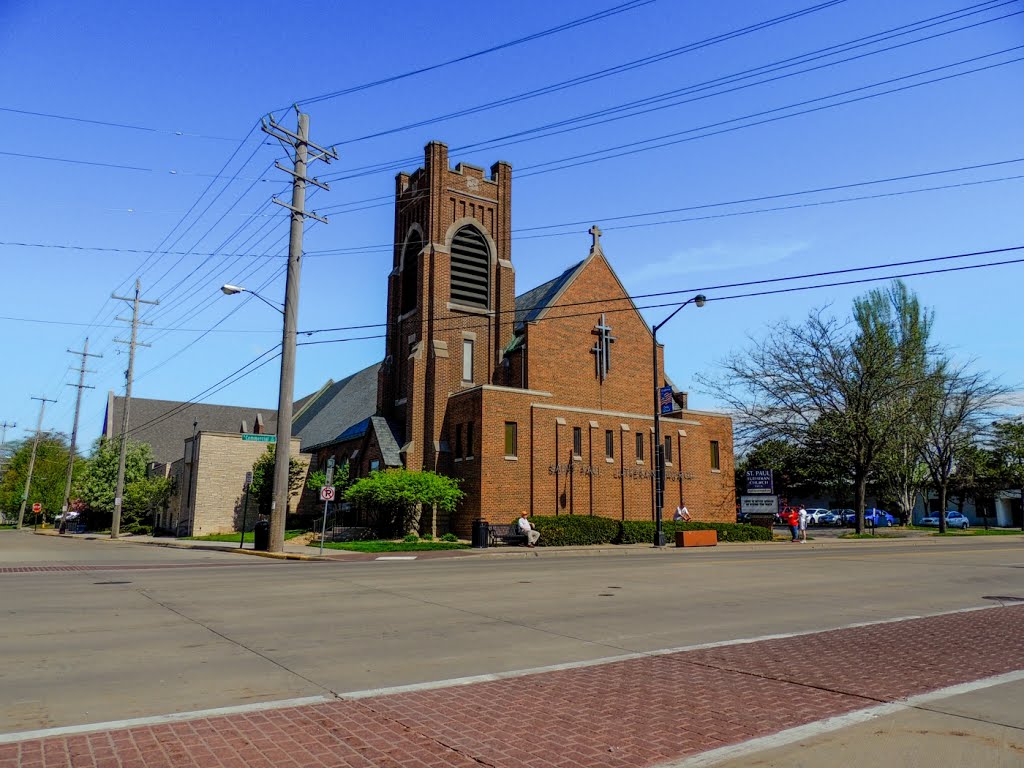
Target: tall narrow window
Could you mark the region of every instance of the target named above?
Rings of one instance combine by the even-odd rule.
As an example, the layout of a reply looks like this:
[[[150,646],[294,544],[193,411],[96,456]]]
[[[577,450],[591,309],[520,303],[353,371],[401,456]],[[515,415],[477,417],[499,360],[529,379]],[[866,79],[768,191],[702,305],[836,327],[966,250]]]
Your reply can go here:
[[[582,429],[579,427],[573,427],[573,454],[574,458],[580,458],[582,454]]]
[[[719,441],[710,441],[710,451],[711,469],[714,471],[720,471],[720,460]]]
[[[636,454],[636,460],[641,463],[644,459],[644,434],[638,431],[635,436]]]
[[[466,457],[470,459],[474,457],[474,422],[468,422],[466,425]]]
[[[518,453],[517,438],[517,423],[513,422],[505,422],[505,457],[517,457]]]
[[[463,428],[461,424],[455,426],[455,446],[454,457],[457,459],[463,459]]]
[[[451,246],[451,301],[458,303],[487,309],[489,301],[490,254],[486,240],[481,232],[474,227],[468,226],[459,230],[453,238]]]
[[[606,459],[614,459],[614,432],[611,430],[606,430],[605,438]]]
[[[666,463],[672,463],[672,439],[669,435],[664,438],[664,454]]]
[[[463,339],[463,361],[462,380],[465,382],[474,382],[474,377],[473,373],[474,369],[474,341],[471,339]]]

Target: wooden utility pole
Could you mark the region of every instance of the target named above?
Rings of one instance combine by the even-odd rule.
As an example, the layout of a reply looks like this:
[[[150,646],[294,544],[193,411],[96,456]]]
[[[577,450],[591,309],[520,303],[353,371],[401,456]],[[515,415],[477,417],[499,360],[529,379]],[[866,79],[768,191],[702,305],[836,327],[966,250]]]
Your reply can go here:
[[[31,399],[40,401],[40,409],[37,427],[33,444],[25,487],[20,505],[18,522],[17,527],[20,530],[23,526],[23,520],[27,502],[29,495],[36,456],[41,433],[46,402],[56,403],[56,399],[50,399],[43,397],[37,397],[33,396]]]
[[[291,211],[289,254],[286,279],[275,456],[269,542],[269,551],[283,552],[287,510],[290,493],[289,482],[290,450],[299,291],[304,220],[308,217],[327,224],[326,218],[305,210],[305,189],[308,182],[325,190],[329,189],[325,183],[306,175],[308,161],[322,160],[327,163],[339,156],[334,149],[325,149],[309,141],[309,116],[298,111],[298,133],[294,133],[276,123],[272,118],[262,120],[262,130],[279,141],[289,150],[294,150],[294,166],[291,170],[275,162],[277,168],[291,175],[293,179],[292,201],[290,205],[273,197],[273,202]],[[310,149],[315,151],[310,158]]]
[[[135,350],[138,346],[149,347],[148,343],[138,342],[137,337],[138,326],[151,324],[140,321],[138,317],[140,304],[157,305],[159,300],[141,300],[141,282],[136,279],[134,297],[123,297],[112,293],[112,298],[132,302],[133,312],[131,320],[120,317],[116,319],[123,322],[131,322],[132,327],[130,340],[114,339],[115,342],[129,345],[129,361],[126,373],[126,391],[122,419],[121,436],[118,469],[114,501],[114,507],[111,528],[111,539],[117,539],[119,534],[126,466],[126,455],[130,405],[133,379]]]
[[[62,518],[66,523],[69,504],[73,474],[74,460],[76,453],[78,428],[82,394],[83,389],[93,389],[95,388],[84,384],[85,374],[95,372],[85,368],[88,357],[102,357],[102,355],[88,353],[88,337],[86,337],[82,351],[67,350],[70,354],[81,355],[81,363],[79,369],[79,381],[77,385],[68,383],[68,386],[77,387],[77,393],[73,425],[69,450],[69,459],[62,505]]]

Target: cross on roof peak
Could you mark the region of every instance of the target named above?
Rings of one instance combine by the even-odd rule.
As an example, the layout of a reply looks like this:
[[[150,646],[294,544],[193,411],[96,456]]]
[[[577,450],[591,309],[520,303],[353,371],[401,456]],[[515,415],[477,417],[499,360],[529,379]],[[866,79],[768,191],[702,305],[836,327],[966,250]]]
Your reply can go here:
[[[600,238],[603,233],[599,226],[595,224],[587,231],[593,236],[592,250],[601,250]]]

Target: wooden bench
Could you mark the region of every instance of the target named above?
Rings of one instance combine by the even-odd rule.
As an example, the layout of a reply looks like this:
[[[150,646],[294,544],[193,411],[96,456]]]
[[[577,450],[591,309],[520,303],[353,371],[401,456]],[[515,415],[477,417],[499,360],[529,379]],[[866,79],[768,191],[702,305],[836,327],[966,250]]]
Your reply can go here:
[[[528,540],[527,536],[519,531],[518,522],[507,525],[497,525],[489,524],[488,529],[489,544],[496,547],[499,543],[509,545],[514,544],[525,545]]]

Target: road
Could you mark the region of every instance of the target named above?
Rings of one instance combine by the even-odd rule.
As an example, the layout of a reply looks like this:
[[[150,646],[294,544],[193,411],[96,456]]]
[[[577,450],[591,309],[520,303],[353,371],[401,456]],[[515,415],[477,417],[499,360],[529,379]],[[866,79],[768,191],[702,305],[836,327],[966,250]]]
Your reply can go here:
[[[717,547],[711,550],[670,550],[634,556],[564,556],[541,551],[539,557],[438,559],[426,561],[285,562],[228,553],[177,550],[103,541],[73,541],[5,531],[0,534],[0,613],[3,617],[0,734],[315,696],[332,698],[353,692],[636,655],[746,638],[827,630],[863,623],[994,606],[991,596],[1024,596],[1024,540],[1018,537]],[[835,659],[885,669],[886,657],[860,658],[856,647],[837,647]],[[992,648],[986,664],[1004,664],[1000,651],[1011,656],[1005,671],[1024,668],[1018,647]],[[785,645],[799,667],[801,646],[818,647],[816,640],[793,637]],[[936,662],[947,647],[959,647],[956,636],[914,641],[933,642]],[[1014,727],[993,717],[993,728]],[[995,617],[1002,608],[977,614]]]

